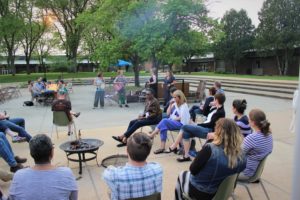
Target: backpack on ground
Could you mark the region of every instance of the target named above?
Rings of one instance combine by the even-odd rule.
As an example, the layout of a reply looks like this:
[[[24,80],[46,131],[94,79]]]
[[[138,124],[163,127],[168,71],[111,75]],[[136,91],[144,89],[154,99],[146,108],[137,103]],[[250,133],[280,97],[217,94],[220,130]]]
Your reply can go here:
[[[31,101],[24,101],[23,106],[33,106],[35,104]]]

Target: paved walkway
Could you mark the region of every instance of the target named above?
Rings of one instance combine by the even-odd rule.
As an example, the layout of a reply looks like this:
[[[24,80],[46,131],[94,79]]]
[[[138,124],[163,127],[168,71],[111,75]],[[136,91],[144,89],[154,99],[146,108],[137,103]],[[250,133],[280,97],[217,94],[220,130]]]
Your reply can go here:
[[[269,120],[270,120],[274,138],[274,150],[267,162],[263,175],[266,187],[270,195],[271,199],[290,199],[291,193],[291,182],[293,162],[293,152],[295,135],[288,131],[289,124],[291,117],[291,101],[250,95],[231,93],[226,93],[227,101],[226,99],[225,108],[228,117],[232,117],[231,104],[234,98],[245,98],[248,102],[248,111],[252,108],[260,108],[265,111]],[[117,148],[115,143],[111,136],[123,133],[128,124],[129,120],[137,116],[139,112],[143,110],[143,103],[138,103],[130,104],[130,108],[120,108],[115,105],[112,106],[106,105],[104,109],[92,109],[94,92],[93,86],[76,86],[71,97],[73,110],[82,112],[80,116],[76,121],[77,128],[82,130],[82,138],[97,138],[103,140],[104,144],[100,149],[98,157],[99,161],[108,156],[114,154],[125,154],[125,148]],[[33,135],[40,133],[50,133],[52,126],[52,113],[50,107],[39,106],[29,107],[23,107],[22,102],[30,99],[29,95],[26,89],[21,90],[23,96],[0,105],[0,110],[6,110],[12,117],[16,117],[20,116],[26,118],[26,129]],[[104,168],[97,166],[95,161],[89,161],[83,170],[82,178],[78,179],[79,191],[79,199],[83,200],[94,199],[108,199],[108,190],[101,177]],[[177,177],[180,171],[188,169],[190,163],[177,163],[176,158],[177,156],[173,154],[155,155],[151,152],[149,160],[158,162],[164,167],[164,182],[162,198],[168,200],[174,198],[174,189]],[[53,138],[55,145],[55,154],[53,162],[57,165],[62,166],[67,166],[67,161],[65,155],[59,148],[60,144],[68,140],[66,129],[62,128],[59,131],[59,139],[57,139],[54,131]],[[33,166],[33,161],[29,154],[27,142],[21,144],[12,144],[15,154],[29,158],[28,165]],[[265,199],[262,189],[256,184],[252,184],[251,188],[255,199]],[[238,199],[249,199],[246,192],[242,187],[238,186],[235,191]],[[71,162],[69,166],[71,167],[75,175],[78,176],[78,164]],[[0,181],[0,187],[7,193],[10,183],[5,183]],[[8,169],[8,165],[0,158],[0,167],[4,169]],[[153,149],[159,148],[159,137],[155,138]]]

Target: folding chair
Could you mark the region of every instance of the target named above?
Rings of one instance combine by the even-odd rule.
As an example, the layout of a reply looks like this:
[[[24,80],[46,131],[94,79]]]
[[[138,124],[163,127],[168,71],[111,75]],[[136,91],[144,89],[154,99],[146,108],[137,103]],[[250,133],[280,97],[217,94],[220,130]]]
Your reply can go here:
[[[235,198],[233,194],[235,184],[238,174],[233,174],[233,175],[226,177],[219,186],[217,191],[214,197],[213,196],[213,200],[225,200],[229,198],[230,197],[232,197],[232,199],[236,199]],[[183,199],[188,200],[193,200],[188,194],[184,193],[183,194]]]
[[[127,199],[130,200],[161,200],[161,193],[156,193],[148,196],[136,198]]]
[[[57,127],[60,126],[64,126],[73,125],[75,136],[76,140],[77,139],[77,135],[76,128],[74,121],[70,121],[67,115],[64,111],[53,111],[53,124],[51,133],[51,137],[52,139],[53,126],[55,126],[56,128],[57,139],[59,138],[58,135],[58,129]]]
[[[261,177],[268,155],[264,157],[260,162],[254,175],[247,180],[243,181],[239,181],[236,183],[245,187],[248,193],[251,200],[253,200],[253,197],[248,186],[248,184],[253,183],[257,183],[257,182],[261,185],[264,192],[268,200],[270,199],[268,194],[263,184]]]

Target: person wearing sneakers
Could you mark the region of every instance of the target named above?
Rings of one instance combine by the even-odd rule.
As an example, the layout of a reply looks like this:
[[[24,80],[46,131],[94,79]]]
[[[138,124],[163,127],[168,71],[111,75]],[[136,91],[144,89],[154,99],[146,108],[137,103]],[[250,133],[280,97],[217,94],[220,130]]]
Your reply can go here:
[[[80,114],[80,112],[73,112],[72,109],[71,103],[70,101],[66,99],[66,94],[65,90],[59,90],[57,96],[57,100],[54,101],[52,105],[52,111],[61,111],[65,112],[68,117],[69,121],[72,122],[73,120],[73,116],[77,118]],[[71,123],[70,124],[69,122],[68,129],[68,135],[71,135],[72,131],[71,130]]]
[[[30,141],[31,137],[31,136],[25,129],[25,120],[22,118],[16,118],[10,119],[8,114],[7,114],[5,110],[3,113],[0,113],[0,131],[9,135],[13,138],[13,142],[21,142],[25,140],[28,142]],[[19,135],[17,137],[13,132],[15,132]]]
[[[103,108],[104,106],[105,89],[105,81],[103,77],[103,73],[101,71],[94,80],[94,86],[96,86],[96,90],[94,102],[94,106],[93,109],[97,108],[99,104],[100,101],[100,107]]]
[[[14,156],[14,154],[10,145],[4,133],[2,132],[0,132],[0,156],[7,162],[10,167],[10,171],[14,173],[15,172],[18,170],[23,168],[22,162],[23,163],[24,163],[28,160],[25,158],[21,158],[17,156]]]
[[[30,154],[33,159],[35,164],[32,167],[23,169],[14,174],[13,180],[10,187],[9,192],[9,199],[20,200],[78,200],[78,187],[74,176],[70,168],[66,167],[58,167],[52,164],[51,161],[54,156],[54,149],[53,144],[51,140],[47,135],[43,134],[35,135],[29,143]]]

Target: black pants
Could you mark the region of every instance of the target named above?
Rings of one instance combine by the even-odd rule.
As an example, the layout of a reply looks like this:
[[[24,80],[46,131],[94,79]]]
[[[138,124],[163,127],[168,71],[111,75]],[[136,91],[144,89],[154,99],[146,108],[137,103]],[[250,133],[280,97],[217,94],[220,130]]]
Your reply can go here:
[[[142,119],[137,119],[130,121],[127,131],[124,134],[124,135],[126,138],[130,137],[130,135],[134,133],[137,129],[142,127],[145,126],[158,124],[161,120],[161,116],[158,117]]]

